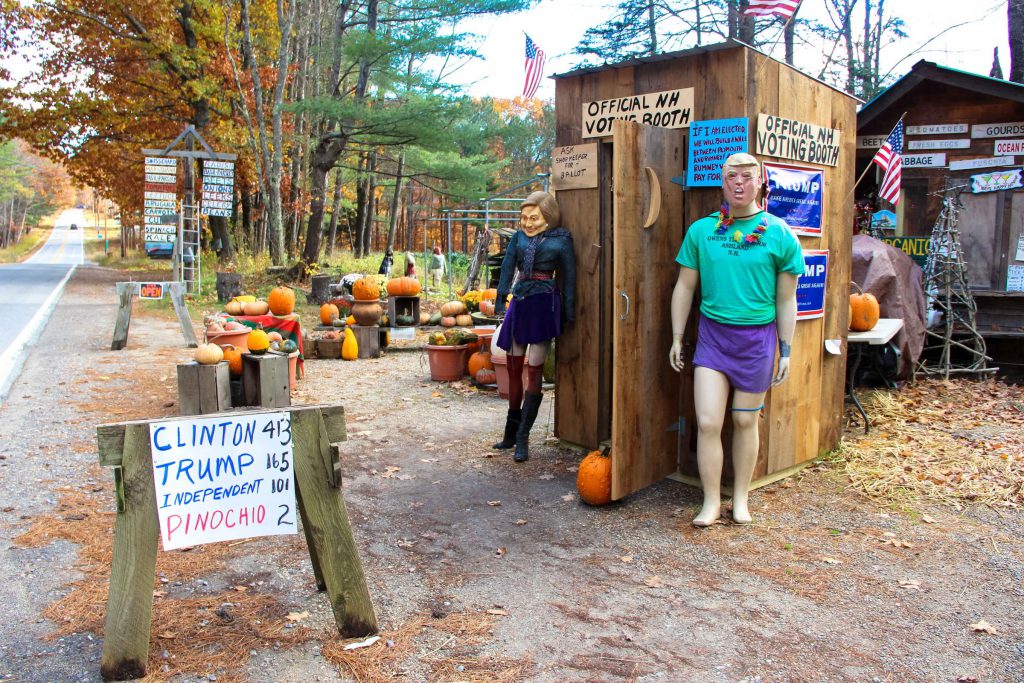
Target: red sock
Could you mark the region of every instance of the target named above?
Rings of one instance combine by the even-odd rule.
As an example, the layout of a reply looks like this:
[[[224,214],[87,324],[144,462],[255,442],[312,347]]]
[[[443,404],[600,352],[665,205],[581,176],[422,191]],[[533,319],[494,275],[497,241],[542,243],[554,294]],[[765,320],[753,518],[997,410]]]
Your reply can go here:
[[[538,366],[528,365],[527,368],[527,384],[526,391],[529,393],[538,394],[542,393],[543,365]]]
[[[519,410],[521,407],[523,399],[523,389],[522,372],[525,360],[525,356],[517,356],[507,355],[507,367],[509,379],[509,403],[510,409]]]

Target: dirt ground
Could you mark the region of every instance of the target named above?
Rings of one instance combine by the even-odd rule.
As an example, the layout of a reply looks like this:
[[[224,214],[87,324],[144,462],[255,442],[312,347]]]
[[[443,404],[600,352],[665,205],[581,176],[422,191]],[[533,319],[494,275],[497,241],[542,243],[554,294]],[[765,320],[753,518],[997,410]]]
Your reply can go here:
[[[394,349],[380,360],[310,360],[292,403],[343,404],[350,438],[341,445],[345,497],[382,636],[370,647],[343,651],[325,596],[317,592],[302,536],[260,539],[159,554],[149,681],[461,681],[1002,682],[1024,682],[1024,531],[1019,503],[985,504],[945,497],[869,496],[851,478],[843,458],[833,458],[751,494],[755,525],[694,528],[688,523],[699,506],[699,491],[669,479],[604,508],[588,508],[575,494],[577,451],[562,448],[551,435],[552,391],[547,392],[525,465],[489,448],[503,424],[505,401],[465,385],[431,382],[422,351]],[[96,424],[177,415],[174,365],[190,358],[173,318],[135,312],[126,351],[108,351],[115,315],[114,272],[85,267],[76,274],[0,413],[0,681],[98,681],[114,512],[112,474],[96,465]],[[966,430],[998,431],[1024,414],[1018,389],[996,384],[991,414],[970,413]],[[958,387],[947,386],[941,427],[957,426]],[[862,452],[879,447],[853,422],[844,439]],[[1024,463],[1015,442],[1005,462],[1017,471]]]

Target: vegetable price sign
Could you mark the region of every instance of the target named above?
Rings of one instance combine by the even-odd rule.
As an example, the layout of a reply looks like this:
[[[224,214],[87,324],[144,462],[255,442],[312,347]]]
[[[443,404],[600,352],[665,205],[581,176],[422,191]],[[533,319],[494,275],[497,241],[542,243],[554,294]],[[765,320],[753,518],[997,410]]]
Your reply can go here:
[[[296,533],[293,451],[290,412],[252,415],[223,415],[207,418],[193,418],[150,423],[150,437],[158,515],[164,551],[208,543],[261,536]]]

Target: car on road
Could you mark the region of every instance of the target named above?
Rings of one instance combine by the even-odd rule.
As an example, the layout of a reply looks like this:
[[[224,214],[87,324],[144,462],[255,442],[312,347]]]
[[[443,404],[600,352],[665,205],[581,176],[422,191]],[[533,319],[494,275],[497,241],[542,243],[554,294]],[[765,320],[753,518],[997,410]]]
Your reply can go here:
[[[70,230],[78,230],[78,226],[76,223],[72,223],[69,227]]]

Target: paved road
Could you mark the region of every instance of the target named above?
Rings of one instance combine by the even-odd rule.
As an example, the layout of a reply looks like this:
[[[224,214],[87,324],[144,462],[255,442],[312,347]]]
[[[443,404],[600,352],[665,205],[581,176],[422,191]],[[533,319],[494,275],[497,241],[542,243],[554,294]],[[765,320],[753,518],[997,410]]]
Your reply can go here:
[[[0,338],[0,402],[4,398],[22,366],[26,349],[33,343],[47,321],[75,267],[84,262],[83,235],[85,224],[83,211],[79,209],[68,209],[61,214],[49,239],[32,257],[20,264],[0,264],[0,308],[3,312],[3,334]],[[72,224],[78,225],[78,230],[69,229]]]

